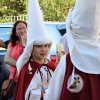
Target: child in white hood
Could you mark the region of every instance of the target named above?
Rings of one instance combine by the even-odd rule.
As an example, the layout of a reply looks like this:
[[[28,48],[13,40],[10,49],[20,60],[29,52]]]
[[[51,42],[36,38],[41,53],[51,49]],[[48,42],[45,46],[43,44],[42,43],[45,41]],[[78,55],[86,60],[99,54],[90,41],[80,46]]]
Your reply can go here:
[[[41,86],[41,82],[43,81],[43,76],[47,76],[46,77],[47,80],[49,84],[49,82],[52,76],[53,72],[53,71],[55,68],[55,64],[52,62],[46,59],[50,50],[52,43],[52,41],[48,38],[47,38],[45,30],[43,21],[41,12],[39,6],[38,1],[36,0],[29,0],[28,11],[28,30],[27,41],[28,41],[23,53],[20,57],[17,62],[17,70],[19,74],[19,77],[16,90],[15,93],[14,100],[43,100],[43,97],[44,91]]]

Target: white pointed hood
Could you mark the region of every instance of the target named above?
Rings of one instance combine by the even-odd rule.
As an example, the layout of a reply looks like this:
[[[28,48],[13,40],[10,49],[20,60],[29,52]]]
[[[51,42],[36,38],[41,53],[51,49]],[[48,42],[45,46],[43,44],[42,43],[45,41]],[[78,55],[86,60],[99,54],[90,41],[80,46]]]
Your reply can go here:
[[[22,54],[19,58],[16,65],[17,65],[18,74],[25,63],[26,64],[28,61],[30,57],[33,47],[33,45],[37,45],[48,44],[52,44],[52,41],[48,38],[47,38],[44,25],[44,21],[43,20],[41,11],[39,5],[38,0],[29,0],[28,5],[28,29],[27,40],[27,44],[25,48],[23,53]]]
[[[87,73],[96,74],[100,74],[100,0],[76,0],[76,4],[74,9],[70,14],[70,16],[68,16],[66,23],[67,37],[69,49],[70,54],[72,63],[73,63],[76,68],[83,72]]]

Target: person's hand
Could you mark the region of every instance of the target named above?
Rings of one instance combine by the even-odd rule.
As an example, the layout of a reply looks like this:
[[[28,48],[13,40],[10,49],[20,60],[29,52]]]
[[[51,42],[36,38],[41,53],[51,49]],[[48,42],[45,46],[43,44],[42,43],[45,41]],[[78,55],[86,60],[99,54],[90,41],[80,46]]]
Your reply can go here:
[[[40,84],[41,88],[42,86],[41,97],[43,97],[43,95],[45,92],[45,91],[48,87],[48,83],[45,77],[44,75],[43,80]]]
[[[48,83],[44,75],[42,83],[40,85],[43,89],[47,87],[48,87]]]
[[[60,60],[60,53],[58,51],[56,54],[56,66],[59,64]],[[61,51],[61,52],[64,56],[66,53],[65,51]]]
[[[65,51],[61,51],[61,52],[64,56],[66,53]]]
[[[25,34],[21,36],[22,44],[24,46],[26,46],[27,42],[27,35]]]
[[[60,54],[57,50],[56,55],[56,67],[60,61]]]

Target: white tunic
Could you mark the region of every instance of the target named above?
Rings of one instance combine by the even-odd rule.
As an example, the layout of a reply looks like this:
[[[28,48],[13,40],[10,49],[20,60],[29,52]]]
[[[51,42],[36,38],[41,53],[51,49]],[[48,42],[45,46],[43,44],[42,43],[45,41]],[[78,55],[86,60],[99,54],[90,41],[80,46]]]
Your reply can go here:
[[[60,96],[63,84],[65,74],[66,68],[66,55],[64,55],[61,60],[54,72],[53,75],[53,76],[50,81],[48,88],[46,91],[46,93],[44,93],[44,100],[59,100],[60,98]],[[67,89],[67,86],[66,87]]]

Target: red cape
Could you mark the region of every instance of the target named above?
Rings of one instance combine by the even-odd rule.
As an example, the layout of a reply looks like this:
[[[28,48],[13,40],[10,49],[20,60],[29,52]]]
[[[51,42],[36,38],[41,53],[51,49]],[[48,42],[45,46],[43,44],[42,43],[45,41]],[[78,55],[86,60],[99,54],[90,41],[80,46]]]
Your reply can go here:
[[[82,72],[75,68],[75,73],[80,75],[82,77],[83,81],[83,87],[81,91],[77,93],[70,92],[67,88],[67,85],[69,77],[72,73],[73,67],[73,65],[70,58],[70,57],[69,53],[66,58],[67,65],[65,66],[67,67],[66,70],[64,81],[61,94],[60,99],[61,100],[100,100],[100,74],[96,75],[97,74],[89,74]]]
[[[18,81],[15,92],[14,99],[15,100],[24,100],[25,93],[27,88],[30,83],[30,82],[36,71],[40,65],[38,63],[31,61],[30,61],[24,65],[20,73]],[[49,60],[48,64],[42,64],[45,65],[49,68],[53,70],[55,69],[55,65],[51,62]],[[28,66],[29,62],[32,68],[32,74],[27,74],[28,70]]]

